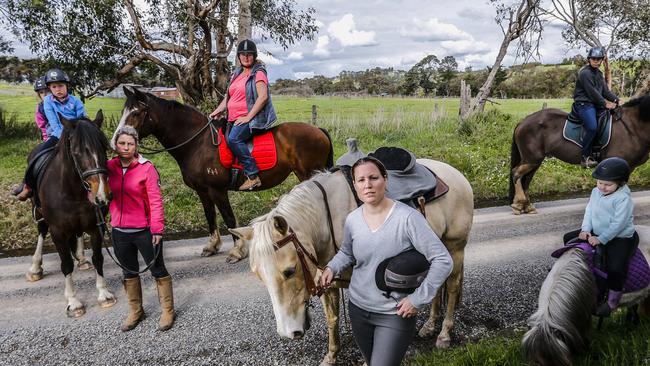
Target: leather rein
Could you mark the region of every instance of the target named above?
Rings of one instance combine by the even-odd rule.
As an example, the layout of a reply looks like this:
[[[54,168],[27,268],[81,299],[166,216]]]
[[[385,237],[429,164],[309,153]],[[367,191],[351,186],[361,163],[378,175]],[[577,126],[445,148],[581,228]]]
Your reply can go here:
[[[320,297],[327,289],[319,285],[314,281],[314,277],[309,267],[308,260],[318,269],[323,271],[325,267],[319,266],[317,258],[305,248],[297,236],[293,229],[289,228],[289,234],[283,238],[273,243],[275,251],[280,249],[289,243],[292,243],[297,253],[303,273],[306,286],[311,296],[315,296]],[[321,184],[316,181],[312,182],[318,187],[322,194],[326,210],[330,234],[332,239],[332,243],[335,253],[338,252],[339,248],[336,242],[331,213],[326,192]],[[333,281],[347,282],[348,281],[338,278]]]

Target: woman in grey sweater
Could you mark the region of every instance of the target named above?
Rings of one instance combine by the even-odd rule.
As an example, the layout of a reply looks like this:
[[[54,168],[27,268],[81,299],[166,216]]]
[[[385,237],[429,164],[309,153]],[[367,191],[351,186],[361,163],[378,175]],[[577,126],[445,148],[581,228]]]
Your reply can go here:
[[[363,205],[349,214],[344,225],[344,239],[341,249],[328,264],[320,279],[321,286],[328,286],[334,277],[350,266],[354,265],[349,289],[350,293],[349,308],[353,334],[368,366],[399,365],[415,333],[416,320],[415,316],[420,308],[431,301],[452,270],[453,263],[448,251],[419,212],[404,204],[385,197],[387,178],[386,169],[380,161],[370,156],[357,161],[352,168],[352,175],[356,192]],[[424,255],[431,264],[428,274],[422,284],[410,295],[398,293],[389,298],[385,297],[375,283],[375,273],[379,264],[386,259],[414,248]]]

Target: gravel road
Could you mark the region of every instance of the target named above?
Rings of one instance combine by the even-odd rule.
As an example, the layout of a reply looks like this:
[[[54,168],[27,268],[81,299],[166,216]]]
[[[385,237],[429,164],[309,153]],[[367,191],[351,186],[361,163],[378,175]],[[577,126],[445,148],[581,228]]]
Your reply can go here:
[[[24,275],[30,264],[30,257],[0,258],[0,365],[318,365],[326,352],[327,334],[320,302],[313,300],[312,326],[303,339],[296,341],[282,339],[277,335],[270,301],[266,290],[250,271],[247,260],[233,265],[225,263],[225,252],[233,245],[229,238],[224,237],[224,248],[216,257],[202,258],[198,256],[207,238],[165,242],[165,260],[173,279],[178,318],[173,329],[164,333],[156,331],[159,311],[155,284],[150,275],[143,276],[144,308],[149,317],[132,332],[122,333],[118,328],[126,312],[126,303],[117,266],[107,257],[104,265],[109,289],[118,296],[118,304],[105,310],[97,306],[94,271],[75,271],[78,298],[87,305],[87,314],[77,319],[66,318],[63,280],[57,254],[44,255],[44,279],[35,283],[26,282]],[[452,346],[525,326],[525,320],[534,311],[539,287],[552,264],[549,254],[560,242],[563,233],[578,227],[586,202],[583,198],[537,204],[539,215],[514,216],[508,207],[476,209],[471,238],[465,257],[465,280],[462,303],[456,315]],[[339,365],[358,365],[361,357],[344,324]],[[650,192],[634,192],[636,224],[650,224]],[[431,350],[435,342],[435,337],[415,340],[408,354]],[[419,327],[426,319],[428,309],[418,317]]]

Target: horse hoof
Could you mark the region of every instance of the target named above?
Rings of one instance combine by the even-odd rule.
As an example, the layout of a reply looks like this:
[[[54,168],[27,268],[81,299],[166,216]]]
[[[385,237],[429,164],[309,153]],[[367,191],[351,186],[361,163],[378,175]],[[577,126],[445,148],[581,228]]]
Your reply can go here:
[[[111,297],[113,298],[108,298],[103,301],[99,301],[99,305],[103,308],[107,308],[111,307],[116,304],[117,300],[115,297]]]
[[[419,336],[423,338],[430,336],[433,333],[435,326],[434,324],[430,324],[430,323],[428,320],[422,327],[418,333]]]
[[[450,339],[448,338],[444,338],[438,337],[437,341],[436,342],[436,348],[441,349],[446,349],[450,347]]]
[[[523,211],[524,213],[529,214],[537,214],[538,212],[536,208],[532,205],[528,205]]]
[[[523,212],[523,207],[519,204],[511,204],[510,207],[512,208],[514,216],[515,215],[521,215]]]
[[[324,361],[321,362],[319,366],[333,366],[337,364],[334,362],[330,362],[324,360]]]
[[[209,257],[214,255],[218,252],[215,250],[206,249],[204,248],[201,254],[201,257]]]
[[[230,264],[234,264],[242,260],[244,258],[240,258],[238,257],[233,255],[229,255],[226,259],[226,262]]]
[[[90,262],[86,261],[82,262],[79,262],[78,266],[77,266],[79,270],[90,270],[94,268],[92,264]]]
[[[66,309],[67,316],[70,318],[77,318],[83,316],[85,313],[85,307],[83,306],[79,308],[75,309],[70,309],[70,307],[69,305]]]
[[[42,270],[36,273],[28,272],[26,274],[26,280],[29,282],[35,282],[41,280],[43,277],[43,272]]]

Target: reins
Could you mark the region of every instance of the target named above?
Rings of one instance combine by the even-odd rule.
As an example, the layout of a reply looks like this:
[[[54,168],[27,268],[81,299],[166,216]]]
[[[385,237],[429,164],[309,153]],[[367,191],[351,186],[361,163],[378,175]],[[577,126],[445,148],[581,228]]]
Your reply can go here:
[[[149,148],[143,145],[140,146],[140,149],[145,153],[153,155],[160,153],[174,150],[184,146],[190,142],[202,133],[206,128],[210,127],[210,131],[213,145],[217,146],[221,143],[217,128],[213,125],[212,120],[208,119],[208,122],[198,131],[187,140],[170,148],[156,149]],[[146,115],[145,120],[148,116],[148,110]],[[215,138],[215,133],[216,135],[216,141]]]

